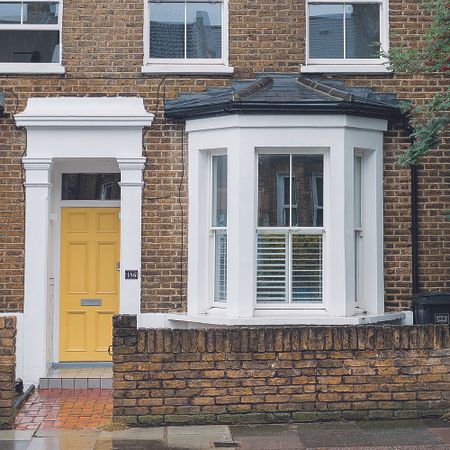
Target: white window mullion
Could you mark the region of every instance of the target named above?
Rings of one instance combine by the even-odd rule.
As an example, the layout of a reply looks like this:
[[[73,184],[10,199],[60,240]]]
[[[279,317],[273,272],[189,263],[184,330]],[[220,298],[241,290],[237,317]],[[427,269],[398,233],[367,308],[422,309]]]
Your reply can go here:
[[[188,40],[187,33],[187,1],[185,1],[184,4],[184,58],[187,59],[187,38]]]
[[[287,277],[286,277],[288,285],[287,294],[287,303],[291,304],[292,300],[292,235],[291,231],[288,231],[287,246],[287,254],[288,252],[287,259]]]
[[[346,58],[346,6],[347,6],[345,2],[343,5],[343,55],[344,61]]]
[[[292,164],[292,154],[290,154],[289,165],[289,227],[292,227],[292,193],[293,183]]]

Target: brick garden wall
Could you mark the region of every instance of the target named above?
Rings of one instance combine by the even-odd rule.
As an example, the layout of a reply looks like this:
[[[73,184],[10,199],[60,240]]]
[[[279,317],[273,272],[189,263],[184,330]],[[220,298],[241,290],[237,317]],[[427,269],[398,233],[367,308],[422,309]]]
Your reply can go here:
[[[4,91],[7,117],[0,120],[0,311],[23,311],[24,229],[24,200],[22,184],[21,159],[26,149],[25,131],[14,128],[13,113],[22,111],[31,96],[67,96],[130,95],[143,97],[148,112],[158,111],[157,120],[145,136],[144,147],[148,158],[142,216],[142,311],[147,312],[182,311],[186,309],[185,286],[181,284],[181,271],[186,269],[185,261],[181,264],[181,233],[187,229],[179,205],[184,207],[183,216],[187,217],[187,180],[185,176],[179,203],[177,196],[183,168],[181,162],[183,125],[164,120],[161,105],[163,91],[167,98],[175,98],[180,92],[201,91],[207,87],[228,85],[231,79],[249,78],[262,71],[298,72],[305,58],[305,2],[288,0],[229,0],[229,44],[230,64],[236,68],[233,77],[196,76],[192,77],[153,75],[142,75],[144,2],[140,0],[78,0],[65,0],[64,5],[63,30],[63,64],[66,70],[64,75],[0,75],[0,90]],[[385,190],[385,255],[386,309],[391,310],[409,308],[411,301],[411,266],[409,170],[398,166],[397,158],[409,143],[398,125],[393,125],[386,135],[384,184]],[[450,164],[448,146],[443,146],[426,158],[419,171],[420,193],[420,260],[421,290],[450,289],[450,221],[445,221],[444,216],[450,197],[448,178]],[[340,76],[349,84],[371,86],[380,91],[396,92],[402,98],[424,99],[448,87],[448,79],[442,73],[428,76],[413,75]],[[418,0],[390,0],[390,29],[393,34],[393,42],[402,41],[415,46],[429,23],[429,16]]]
[[[15,371],[16,323],[16,317],[0,317],[0,429],[11,427],[14,419],[13,400],[13,391],[15,379]]]
[[[141,426],[169,424],[252,423],[351,419],[395,419],[440,416],[450,407],[450,332],[448,326],[345,326],[278,328],[245,328],[200,330],[136,329],[136,316],[114,316],[113,356],[114,386],[113,419]]]

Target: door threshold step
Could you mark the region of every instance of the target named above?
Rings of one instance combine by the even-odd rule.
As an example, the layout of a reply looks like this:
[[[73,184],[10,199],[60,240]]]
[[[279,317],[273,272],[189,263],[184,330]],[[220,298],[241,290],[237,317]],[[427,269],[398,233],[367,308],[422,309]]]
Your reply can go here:
[[[62,378],[50,377],[44,377],[40,378],[39,385],[39,389],[112,389],[112,378],[102,378],[88,377],[84,378],[80,377],[66,377]]]
[[[107,362],[105,363],[58,363],[53,365],[49,370],[46,377],[40,378],[39,389],[112,389],[112,364]]]

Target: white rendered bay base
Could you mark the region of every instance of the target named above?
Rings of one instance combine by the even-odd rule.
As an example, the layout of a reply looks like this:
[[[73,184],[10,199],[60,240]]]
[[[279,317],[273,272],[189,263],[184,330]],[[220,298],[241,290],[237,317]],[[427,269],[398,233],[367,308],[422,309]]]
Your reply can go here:
[[[210,328],[244,326],[248,327],[267,326],[276,326],[345,325],[391,324],[395,324],[408,325],[412,324],[412,318],[411,311],[401,311],[374,315],[366,315],[360,314],[350,317],[330,317],[325,314],[290,315],[278,315],[274,314],[267,316],[257,316],[249,318],[232,318],[222,315],[212,313],[196,315],[192,315],[180,313],[164,314],[141,313],[138,317],[138,327],[153,328],[173,328],[177,329],[194,328]]]

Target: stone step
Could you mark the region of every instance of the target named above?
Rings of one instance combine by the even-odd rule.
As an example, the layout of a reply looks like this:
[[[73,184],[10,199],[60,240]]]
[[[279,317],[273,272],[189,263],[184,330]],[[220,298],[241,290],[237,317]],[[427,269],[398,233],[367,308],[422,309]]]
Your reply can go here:
[[[39,385],[39,389],[90,389],[94,388],[99,389],[112,389],[112,365],[109,363],[59,363],[51,367],[48,372],[46,377],[40,378]]]

